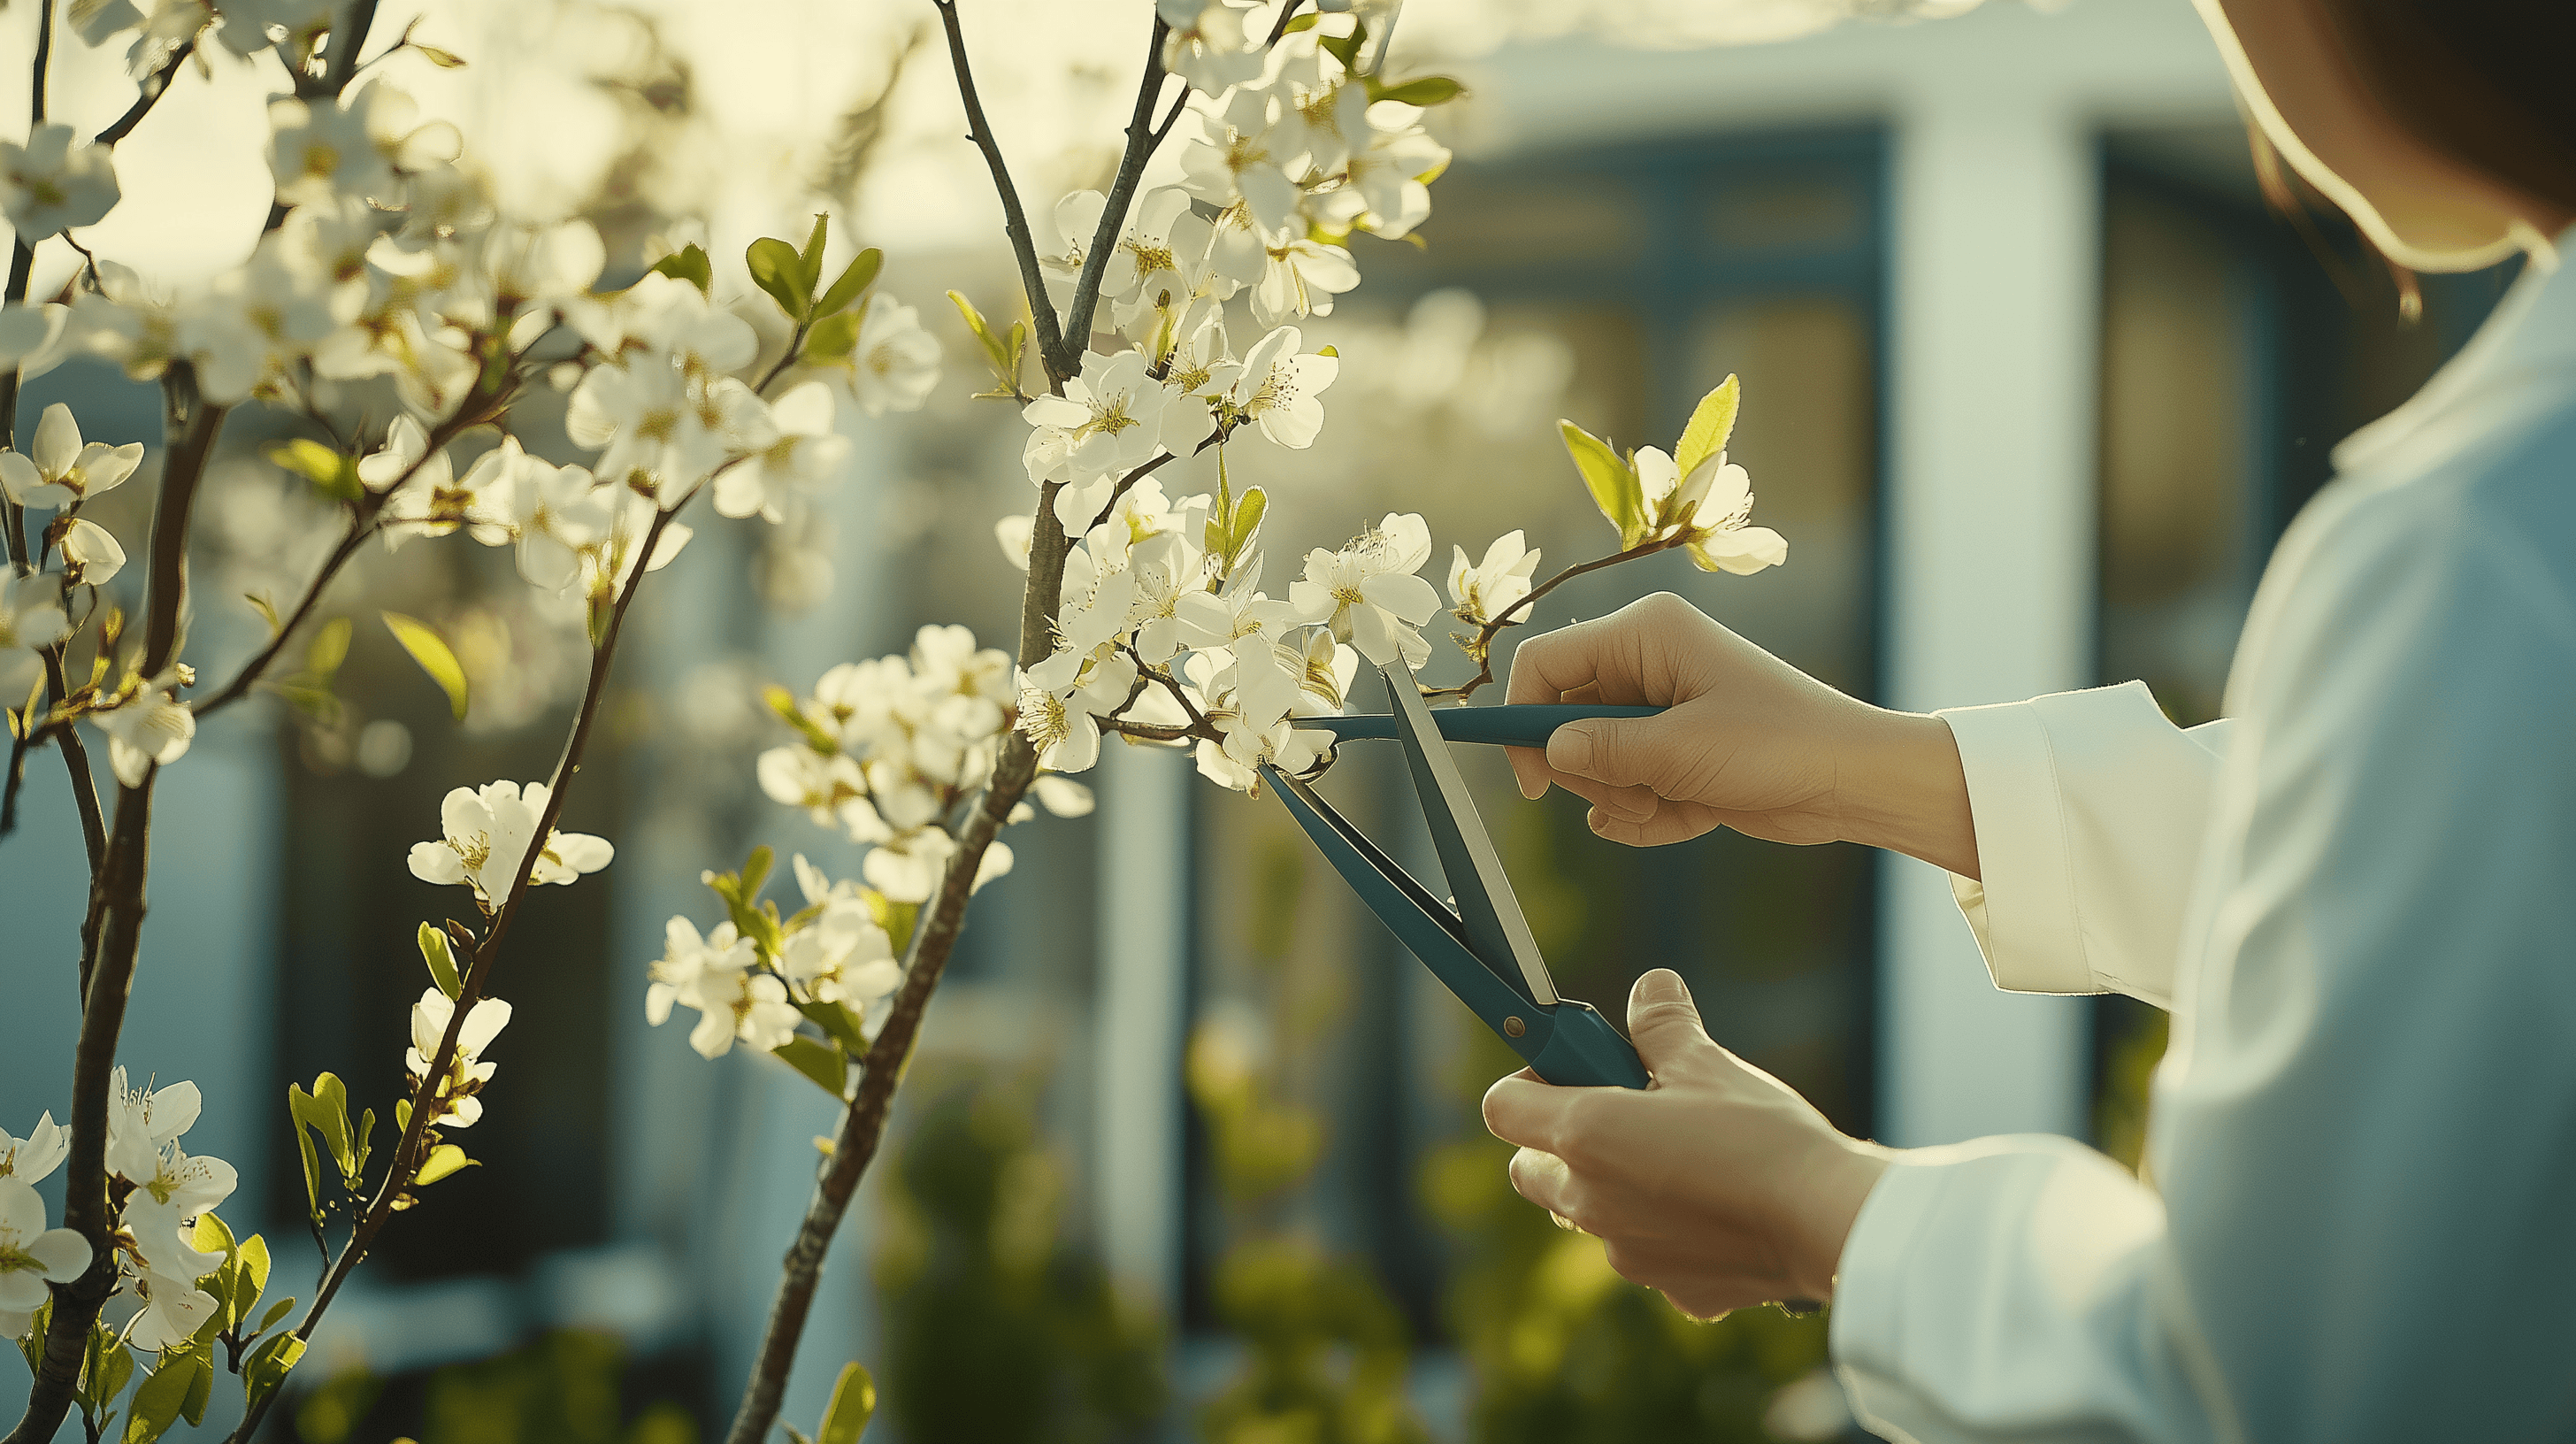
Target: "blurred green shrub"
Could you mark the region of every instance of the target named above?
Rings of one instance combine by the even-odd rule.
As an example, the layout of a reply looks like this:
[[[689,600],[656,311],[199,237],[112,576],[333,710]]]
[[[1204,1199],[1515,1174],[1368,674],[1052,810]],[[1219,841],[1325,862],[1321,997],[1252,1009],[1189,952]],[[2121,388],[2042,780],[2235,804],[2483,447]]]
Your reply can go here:
[[[626,1351],[616,1335],[602,1331],[564,1330],[546,1334],[525,1347],[479,1361],[440,1368],[431,1375],[421,1398],[420,1444],[698,1444],[699,1423],[685,1407],[669,1399],[650,1403],[629,1420],[625,1407]],[[301,1444],[340,1444],[353,1438],[384,1437],[360,1432],[386,1388],[385,1381],[361,1366],[337,1372],[297,1402],[294,1429]]]
[[[1347,1012],[1347,982],[1333,966],[1290,966],[1310,854],[1302,838],[1279,834],[1257,849],[1236,955],[1246,965],[1227,981],[1230,997],[1205,1012],[1193,1030],[1186,1062],[1187,1089],[1206,1131],[1212,1173],[1220,1191],[1225,1247],[1212,1276],[1214,1312],[1245,1350],[1238,1372],[1198,1413],[1199,1433],[1212,1444],[1425,1444],[1429,1436],[1405,1396],[1412,1350],[1409,1328],[1394,1301],[1364,1262],[1332,1254],[1299,1226],[1298,1203],[1327,1147],[1327,1128],[1311,1097],[1321,1086],[1313,1064]]]
[[[1060,1225],[1065,1172],[1039,1142],[1037,1107],[1043,1079],[1034,1071],[1007,1078],[969,1070],[942,1077],[925,1066],[904,1138],[885,1179],[884,1236],[874,1262],[884,1324],[883,1406],[908,1444],[1083,1444],[1148,1437],[1167,1406],[1160,1323],[1115,1293],[1096,1255],[1065,1240]]]

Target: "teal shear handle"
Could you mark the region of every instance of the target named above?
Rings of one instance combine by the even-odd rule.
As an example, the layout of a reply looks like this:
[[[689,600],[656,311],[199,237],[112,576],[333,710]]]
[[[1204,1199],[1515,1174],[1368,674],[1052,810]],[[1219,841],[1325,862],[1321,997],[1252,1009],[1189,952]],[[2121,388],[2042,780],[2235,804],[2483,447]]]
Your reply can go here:
[[[1565,704],[1523,704],[1485,707],[1459,707],[1436,710],[1429,713],[1444,740],[1448,742],[1543,748],[1557,728],[1575,720],[1644,718],[1661,714],[1665,709],[1657,706]],[[1293,727],[1330,731],[1338,741],[1397,739],[1396,719],[1392,714],[1292,717]]]

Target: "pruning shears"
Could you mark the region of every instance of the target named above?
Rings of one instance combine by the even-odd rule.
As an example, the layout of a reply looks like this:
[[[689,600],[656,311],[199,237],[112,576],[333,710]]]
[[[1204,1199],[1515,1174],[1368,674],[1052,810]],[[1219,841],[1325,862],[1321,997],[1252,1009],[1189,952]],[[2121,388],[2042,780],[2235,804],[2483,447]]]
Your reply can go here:
[[[1416,794],[1455,902],[1443,903],[1303,782],[1265,765],[1281,802],[1379,920],[1545,1081],[1559,1085],[1646,1088],[1650,1077],[1630,1043],[1591,1005],[1559,995],[1447,744],[1461,742],[1543,747],[1555,728],[1582,718],[1651,716],[1662,708],[1567,705],[1518,705],[1430,710],[1410,669],[1399,657],[1378,668],[1394,701],[1391,714],[1292,718],[1293,726],[1331,730],[1338,741],[1391,738],[1402,745]]]

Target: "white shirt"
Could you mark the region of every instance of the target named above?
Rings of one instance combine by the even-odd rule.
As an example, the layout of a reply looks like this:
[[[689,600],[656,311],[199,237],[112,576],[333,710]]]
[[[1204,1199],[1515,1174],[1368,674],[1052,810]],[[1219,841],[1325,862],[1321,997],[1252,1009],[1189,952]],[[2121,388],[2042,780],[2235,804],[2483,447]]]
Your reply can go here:
[[[2173,1042],[2154,1084],[2147,1188],[2091,1149],[2051,1136],[1997,1138],[1905,1156],[1872,1191],[1841,1256],[1832,1349],[1862,1422],[1893,1440],[2259,1441],[2272,1444],[2576,1440],[2576,277],[2532,269],[2464,352],[2413,400],[2337,450],[2339,477],[2292,525],[2261,584],[2233,667],[2223,722],[2177,730],[2139,683],[1947,714],[1964,760],[1984,882],[1953,881],[1999,988],[2045,992],[2121,991],[2173,1009]]]

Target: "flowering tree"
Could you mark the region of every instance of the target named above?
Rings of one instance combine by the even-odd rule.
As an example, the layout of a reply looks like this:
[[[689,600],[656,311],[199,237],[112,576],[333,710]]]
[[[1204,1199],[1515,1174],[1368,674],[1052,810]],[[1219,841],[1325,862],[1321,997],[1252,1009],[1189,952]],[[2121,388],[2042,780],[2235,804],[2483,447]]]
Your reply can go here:
[[[85,443],[69,409],[49,407],[25,450],[0,451],[10,572],[0,593],[0,691],[11,729],[10,803],[35,751],[63,755],[92,878],[78,961],[82,1005],[67,1128],[46,1113],[24,1140],[0,1133],[0,1331],[22,1340],[36,1383],[11,1442],[49,1439],[76,1405],[94,1439],[122,1413],[129,1444],[205,1416],[218,1373],[239,1375],[247,1441],[379,1234],[459,1168],[496,1076],[486,1051],[509,1022],[504,946],[530,888],[573,884],[611,864],[609,841],[559,829],[636,594],[684,549],[698,497],[723,519],[782,521],[841,470],[843,401],[870,417],[919,407],[938,381],[940,350],[912,309],[876,287],[877,250],[828,266],[829,225],[751,244],[743,264],[756,293],[719,299],[711,258],[689,245],[613,289],[601,234],[582,221],[534,224],[503,213],[452,127],[363,69],[406,48],[439,67],[469,61],[402,37],[366,62],[371,0],[109,0],[70,7],[82,43],[124,43],[140,93],[124,116],[86,141],[44,114],[55,7],[41,11],[29,142],[0,145],[0,200],[18,234],[0,326],[0,426],[14,417],[19,380],[74,354],[101,357],[162,388],[167,426],[135,620],[114,602],[124,544],[83,509],[137,473],[145,448]],[[842,1106],[730,1437],[742,1444],[769,1436],[831,1239],[880,1142],[892,1097],[977,888],[1011,869],[1001,830],[1039,810],[1079,815],[1103,741],[1188,750],[1211,782],[1251,794],[1265,764],[1312,775],[1332,758],[1293,718],[1340,709],[1360,661],[1427,663],[1441,599],[1421,518],[1390,511],[1341,548],[1314,548],[1281,598],[1262,591],[1264,491],[1230,484],[1227,447],[1309,447],[1340,358],[1305,348],[1298,324],[1359,284],[1356,237],[1404,238],[1423,222],[1447,154],[1421,122],[1458,84],[1381,75],[1388,12],[1343,0],[1158,0],[1113,182],[1027,212],[978,98],[955,0],[933,0],[972,138],[990,169],[1023,288],[1024,317],[996,325],[951,291],[998,399],[1021,409],[1033,506],[996,527],[1026,577],[1016,648],[982,647],[963,627],[924,627],[909,653],[834,667],[805,695],[766,693],[792,738],[757,761],[763,790],[869,847],[858,878],[833,879],[796,857],[794,902],[770,899],[771,852],[707,881],[722,907],[711,927],[674,916],[643,1002],[653,1023],[688,1008],[695,1051],[761,1050],[795,1067]],[[330,1262],[310,1305],[269,1297],[270,1247],[218,1218],[235,1171],[181,1144],[202,1103],[193,1084],[132,1088],[114,1061],[141,936],[155,783],[185,757],[200,720],[266,687],[291,640],[308,635],[308,672],[328,673],[347,631],[312,624],[325,589],[370,547],[459,534],[511,553],[518,577],[582,617],[591,665],[553,777],[456,787],[406,864],[470,916],[420,922],[427,983],[412,1014],[389,1140],[333,1074],[289,1090],[314,1236]],[[184,65],[215,53],[281,69],[292,89],[271,106],[274,204],[246,262],[174,296],[75,238],[120,201],[112,155]],[[1492,642],[1567,577],[1669,549],[1738,574],[1782,561],[1786,543],[1750,522],[1749,481],[1723,455],[1737,400],[1732,379],[1704,401],[1673,451],[1619,452],[1568,422],[1566,444],[1619,546],[1541,583],[1520,531],[1453,555],[1446,593],[1470,676],[1435,695],[1462,700],[1492,680]],[[255,600],[272,635],[234,675],[206,689],[186,656],[191,512],[228,416],[253,409],[289,428],[264,454],[330,501],[341,530],[291,605]],[[585,464],[557,464],[521,443],[515,420],[549,386]],[[388,614],[387,625],[464,713],[465,674],[434,629]],[[34,248],[59,236],[82,264],[59,298],[30,301]],[[854,1438],[871,1396],[851,1365],[822,1435]],[[1173,497],[1158,471],[1212,452],[1214,490]],[[1148,161],[1180,129],[1180,183],[1143,190]],[[67,1172],[64,1227],[50,1228],[32,1182]],[[104,737],[115,790],[99,794],[84,738]]]

